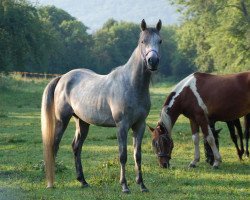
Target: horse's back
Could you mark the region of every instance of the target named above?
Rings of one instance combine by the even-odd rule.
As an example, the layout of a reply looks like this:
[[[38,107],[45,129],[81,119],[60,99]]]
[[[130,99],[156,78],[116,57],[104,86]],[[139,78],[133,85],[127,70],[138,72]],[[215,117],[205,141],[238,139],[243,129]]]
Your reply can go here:
[[[227,120],[234,119],[236,115],[240,117],[250,112],[250,71],[235,74],[223,75],[215,75],[203,73],[195,73],[194,75],[197,80],[197,90],[204,102],[208,109],[209,115],[214,118],[218,119],[227,118]]]
[[[196,78],[197,86],[198,90],[202,93],[206,94],[207,93],[214,98],[213,93],[216,95],[226,93],[224,92],[229,93],[226,95],[232,94],[232,96],[235,90],[239,92],[248,93],[250,92],[250,72],[244,72],[235,74],[223,75],[216,75],[204,73],[194,73],[194,77]],[[217,96],[218,97],[221,95]]]

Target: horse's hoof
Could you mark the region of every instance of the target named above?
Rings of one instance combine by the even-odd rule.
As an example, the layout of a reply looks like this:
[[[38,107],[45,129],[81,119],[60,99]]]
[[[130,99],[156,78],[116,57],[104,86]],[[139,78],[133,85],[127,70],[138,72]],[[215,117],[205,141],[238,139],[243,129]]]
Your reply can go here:
[[[189,166],[189,168],[196,168],[196,165],[192,163],[190,163]]]
[[[141,188],[141,192],[149,192],[149,190],[145,187],[146,188]]]
[[[219,166],[213,166],[212,168],[216,170],[219,169]]]
[[[82,183],[82,188],[86,188],[91,186],[86,182],[87,183]]]
[[[130,192],[130,191],[127,187],[126,189],[122,189],[122,192],[126,194],[129,194]]]
[[[121,184],[122,188],[122,192],[127,194],[131,192],[130,191],[126,183],[122,183],[124,184]]]
[[[212,166],[214,162],[214,160],[213,159],[209,159],[208,161],[207,159],[207,163],[208,163]]]
[[[48,189],[54,189],[56,187],[52,186],[49,186],[49,185],[45,188]]]

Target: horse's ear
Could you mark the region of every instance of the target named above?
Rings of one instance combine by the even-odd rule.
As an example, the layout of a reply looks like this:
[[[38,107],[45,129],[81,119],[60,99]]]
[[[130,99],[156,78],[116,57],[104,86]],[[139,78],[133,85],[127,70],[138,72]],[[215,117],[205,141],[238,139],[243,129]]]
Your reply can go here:
[[[141,30],[144,31],[147,27],[145,20],[143,19],[141,23]]]
[[[159,32],[161,30],[162,24],[161,20],[159,18],[159,20],[156,26],[156,28]]]
[[[147,125],[149,130],[151,134],[153,133],[155,129],[148,125]]]

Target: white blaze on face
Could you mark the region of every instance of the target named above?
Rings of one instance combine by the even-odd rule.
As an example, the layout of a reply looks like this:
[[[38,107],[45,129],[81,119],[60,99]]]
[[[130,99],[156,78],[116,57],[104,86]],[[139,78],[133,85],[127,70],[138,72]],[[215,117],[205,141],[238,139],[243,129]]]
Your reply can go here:
[[[150,39],[149,43],[146,45],[145,50],[145,56],[148,53],[147,57],[151,57],[153,53],[154,55],[156,51],[158,54],[159,50],[159,42],[160,38],[158,34],[157,36],[156,32],[155,35],[154,33]]]
[[[171,130],[172,126],[171,119],[169,115],[167,113],[167,109],[170,109],[173,105],[175,101],[176,98],[178,97],[185,87],[189,87],[193,93],[196,98],[199,105],[207,116],[208,112],[208,111],[206,106],[200,95],[197,90],[196,83],[196,79],[194,75],[195,74],[192,74],[190,75],[178,83],[172,91],[172,92],[176,93],[175,94],[170,101],[168,105],[164,106],[161,113],[161,117],[162,121],[168,130]]]

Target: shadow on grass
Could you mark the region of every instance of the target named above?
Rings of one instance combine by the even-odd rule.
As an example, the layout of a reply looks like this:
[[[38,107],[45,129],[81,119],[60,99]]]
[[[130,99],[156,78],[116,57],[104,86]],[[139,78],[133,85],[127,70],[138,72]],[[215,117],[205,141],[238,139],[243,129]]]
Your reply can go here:
[[[25,192],[22,188],[18,187],[13,188],[5,187],[1,187],[0,190],[0,199],[5,200],[10,200],[25,199]]]

